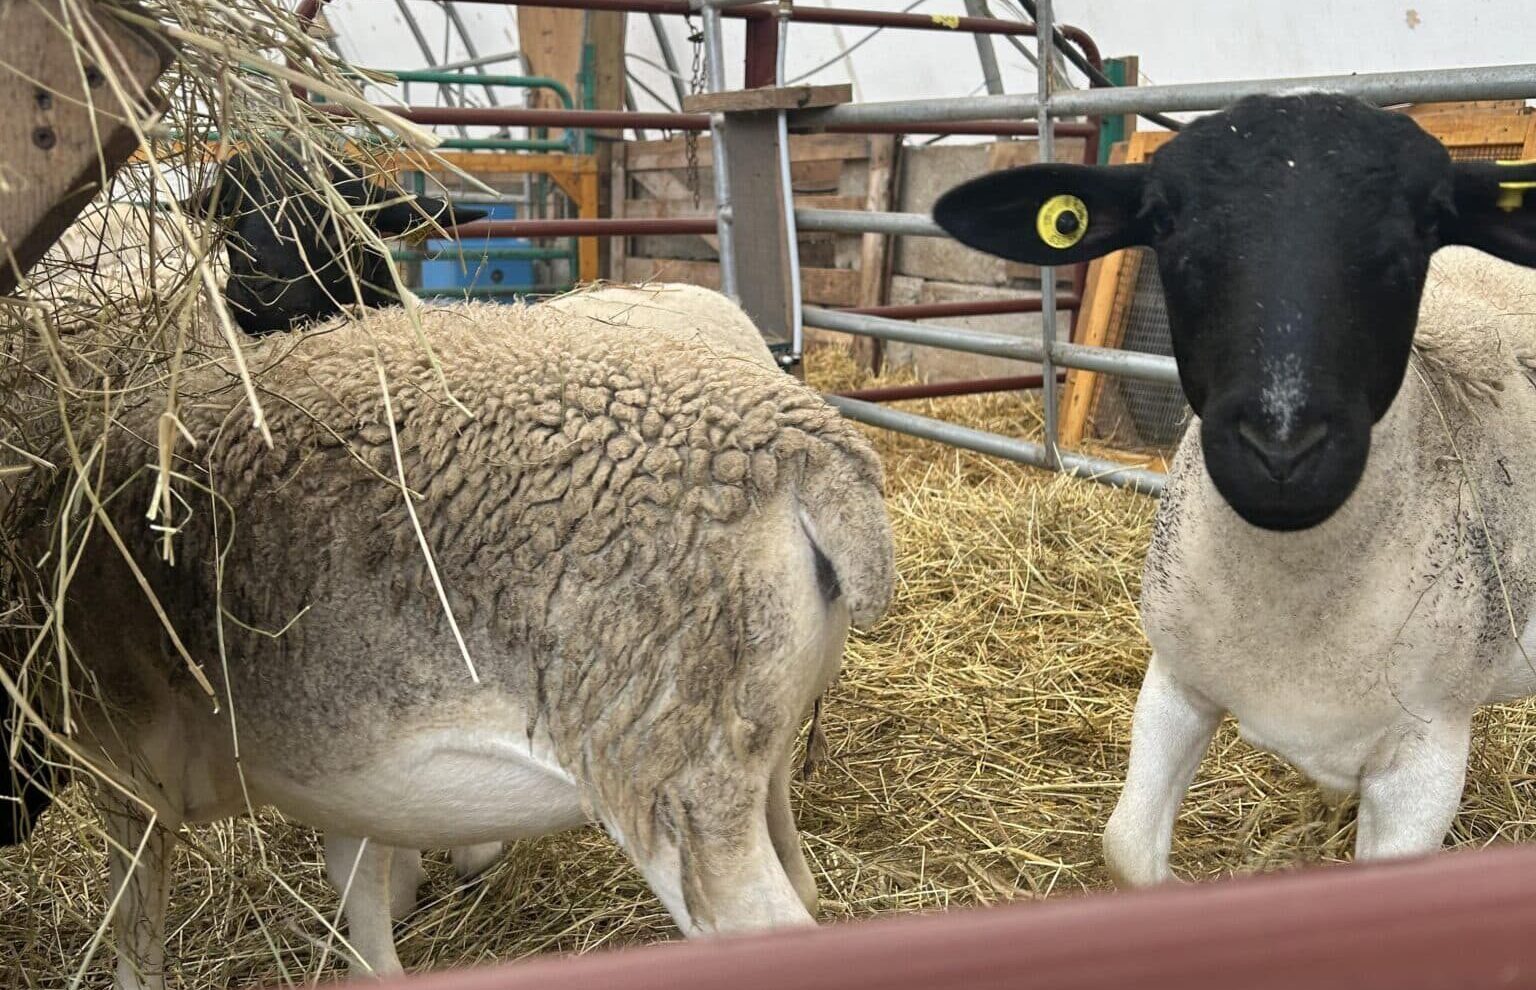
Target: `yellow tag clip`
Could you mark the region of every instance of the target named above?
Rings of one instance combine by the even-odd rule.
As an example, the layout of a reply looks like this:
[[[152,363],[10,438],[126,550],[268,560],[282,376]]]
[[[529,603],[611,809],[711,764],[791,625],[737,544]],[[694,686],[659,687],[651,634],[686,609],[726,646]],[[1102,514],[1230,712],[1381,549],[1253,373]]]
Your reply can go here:
[[[1057,194],[1044,203],[1037,214],[1037,234],[1046,244],[1059,250],[1064,250],[1077,244],[1086,233],[1089,218],[1086,204],[1078,197],[1068,194]]]
[[[960,17],[957,15],[933,14],[930,17],[932,22],[940,26],[953,30],[959,29]]]
[[[1525,191],[1536,187],[1536,181],[1513,181],[1499,183],[1500,194],[1496,202],[1497,206],[1506,212],[1511,212],[1523,207]],[[1509,167],[1536,165],[1536,160],[1496,160],[1495,165]]]

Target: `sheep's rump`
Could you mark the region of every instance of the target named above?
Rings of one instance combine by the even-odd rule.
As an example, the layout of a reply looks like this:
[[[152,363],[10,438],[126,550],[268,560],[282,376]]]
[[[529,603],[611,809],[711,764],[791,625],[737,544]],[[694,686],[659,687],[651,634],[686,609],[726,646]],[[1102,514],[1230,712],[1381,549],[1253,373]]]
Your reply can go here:
[[[218,685],[226,668],[246,753],[266,752],[287,774],[319,774],[362,756],[402,721],[473,704],[476,694],[439,597],[439,581],[483,682],[526,701],[569,764],[605,750],[606,767],[683,761],[688,736],[752,750],[768,744],[754,735],[789,726],[818,685],[754,663],[791,657],[805,635],[803,603],[791,595],[800,566],[814,588],[808,531],[820,520],[837,519],[822,539],[856,617],[881,612],[891,589],[892,553],[877,459],[857,431],[801,383],[752,362],[714,360],[665,332],[643,333],[548,309],[465,304],[420,313],[442,379],[402,309],[377,311],[356,322],[274,337],[247,348],[275,445],[263,445],[238,381],[226,367],[209,367],[186,374],[177,415],[197,446],[177,443],[176,565],[165,565],[142,515],[150,497],[163,397],[148,399],[119,418],[139,452],[108,467],[113,514],[192,654]],[[91,635],[160,639],[139,595],[127,576],[102,589],[88,567],[75,584],[80,601],[116,594],[113,627]],[[399,485],[400,474],[416,496],[419,538]],[[168,675],[186,682],[179,659],[164,651]],[[325,738],[349,740],[349,753],[322,744]],[[792,699],[777,686],[797,681]]]
[[[712,353],[722,360],[748,359],[774,370],[779,368],[762,336],[745,312],[720,293],[691,284],[654,282],[636,285],[597,283],[563,295],[541,304],[635,330],[658,331],[691,342],[692,346]]]

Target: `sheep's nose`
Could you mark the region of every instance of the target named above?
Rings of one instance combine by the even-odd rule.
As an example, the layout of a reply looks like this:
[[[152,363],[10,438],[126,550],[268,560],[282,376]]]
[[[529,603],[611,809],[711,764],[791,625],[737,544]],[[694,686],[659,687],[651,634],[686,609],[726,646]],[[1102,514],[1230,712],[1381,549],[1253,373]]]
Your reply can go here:
[[[1324,421],[1315,422],[1290,436],[1281,437],[1262,430],[1245,419],[1238,422],[1237,431],[1243,443],[1256,458],[1274,481],[1283,482],[1295,474],[1308,458],[1321,448],[1329,433],[1328,424]]]

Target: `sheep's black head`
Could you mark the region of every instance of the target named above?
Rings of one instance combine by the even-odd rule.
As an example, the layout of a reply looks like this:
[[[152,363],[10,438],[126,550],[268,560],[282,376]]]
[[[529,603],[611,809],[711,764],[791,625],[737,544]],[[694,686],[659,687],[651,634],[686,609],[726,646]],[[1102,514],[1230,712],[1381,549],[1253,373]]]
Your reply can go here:
[[[1387,412],[1404,378],[1429,259],[1440,246],[1465,243],[1519,264],[1536,265],[1536,191],[1526,197],[1521,185],[1536,180],[1536,164],[1453,163],[1445,149],[1409,118],[1336,95],[1252,97],[1189,125],[1143,166],[1036,165],[990,174],[952,189],[936,204],[934,219],[958,240],[979,250],[1033,264],[1067,265],[1138,244],[1155,248],[1166,296],[1172,339],[1184,392],[1200,418],[1206,468],[1227,503],[1249,523],[1271,530],[1298,530],[1323,522],[1350,497],[1365,467],[1372,426]]]
[[[0,737],[7,745],[7,753],[0,753],[0,847],[17,845],[27,841],[41,815],[52,805],[54,793],[63,786],[64,781],[58,772],[41,758],[43,736],[36,726],[24,723],[16,702],[5,691],[0,691],[0,711],[4,717],[0,721]],[[18,731],[21,736],[15,756],[8,755],[9,745]]]
[[[222,165],[213,183],[182,204],[187,213],[228,224],[225,242],[230,272],[225,296],[242,330],[255,336],[334,316],[346,305],[384,306],[399,302],[384,258],[331,212],[335,202],[315,185],[325,181],[381,237],[398,236],[431,220],[444,224],[469,222],[486,216],[483,211],[460,208],[451,213],[449,203],[429,196],[406,197],[368,181],[354,170],[333,163],[317,173],[289,154],[260,157],[241,152]]]

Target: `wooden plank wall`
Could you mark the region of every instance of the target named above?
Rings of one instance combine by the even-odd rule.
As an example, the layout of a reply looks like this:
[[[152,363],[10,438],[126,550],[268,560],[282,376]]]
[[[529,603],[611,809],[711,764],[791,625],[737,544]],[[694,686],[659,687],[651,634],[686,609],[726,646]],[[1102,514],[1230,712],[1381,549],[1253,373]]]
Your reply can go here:
[[[668,139],[627,143],[615,153],[612,215],[633,218],[708,216],[714,214],[712,156],[709,136],[700,135],[697,144],[699,205],[695,208],[687,174],[687,152],[682,135]],[[871,138],[857,135],[796,135],[791,137],[791,171],[795,205],[803,208],[864,209],[872,201],[869,186]],[[624,281],[667,279],[719,287],[719,273],[714,254],[718,242],[712,235],[616,239],[609,277]],[[807,301],[816,305],[846,307],[865,305],[879,290],[866,284],[858,267],[863,248],[859,236],[803,232],[799,238],[802,292]],[[876,162],[876,185],[889,179]]]

